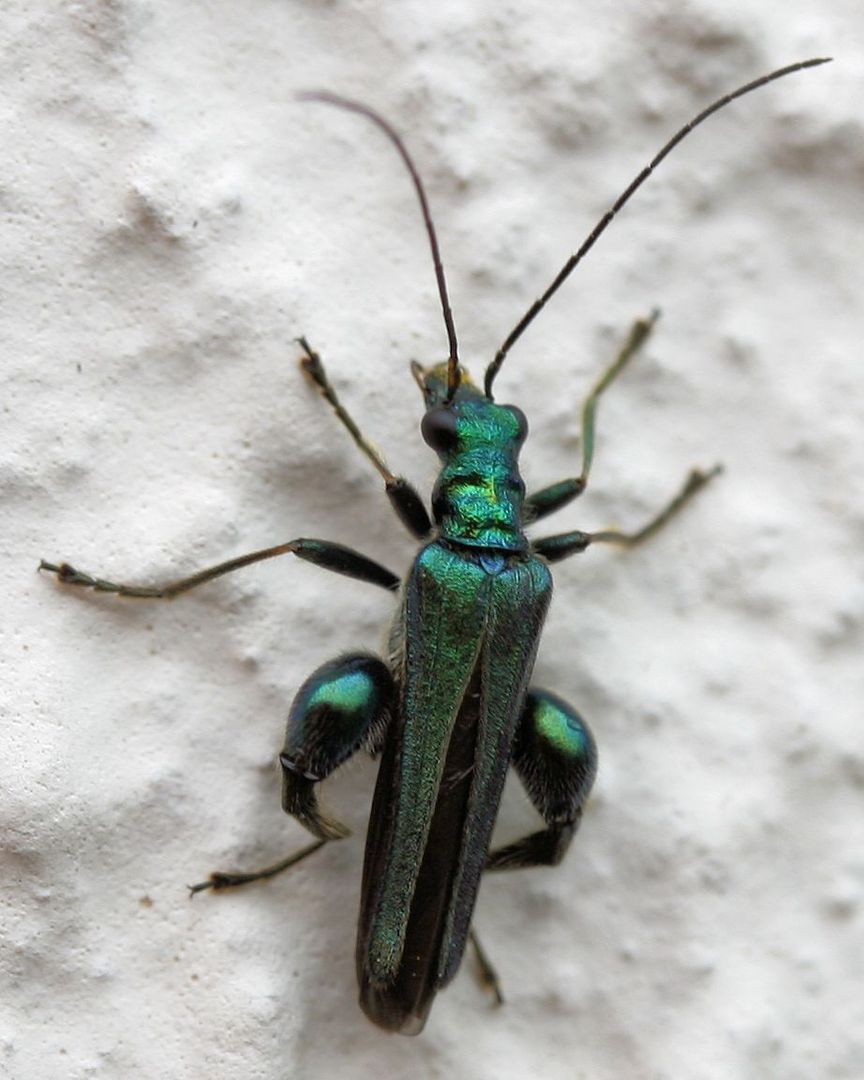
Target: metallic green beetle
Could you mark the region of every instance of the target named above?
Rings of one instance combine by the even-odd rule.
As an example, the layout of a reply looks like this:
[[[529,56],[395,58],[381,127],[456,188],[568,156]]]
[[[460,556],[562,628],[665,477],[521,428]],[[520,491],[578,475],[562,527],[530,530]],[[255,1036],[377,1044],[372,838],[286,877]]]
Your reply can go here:
[[[312,844],[267,869],[247,873],[218,873],[191,889],[223,888],[275,875],[348,831],[319,808],[315,787],[361,747],[381,757],[367,837],[356,955],[361,1005],[372,1021],[386,1029],[413,1035],[422,1030],[435,994],[456,976],[465,948],[483,870],[559,863],[571,842],[596,775],[597,754],[592,734],[577,712],[554,695],[529,686],[536,652],[552,589],[548,565],[600,541],[632,546],[653,534],[717,472],[693,470],[674,499],[644,527],[634,533],[574,531],[530,541],[524,527],[570,502],[586,488],[593,455],[595,418],[599,397],[644,342],[657,316],[636,323],[618,356],[592,390],[582,410],[582,472],[526,498],[517,463],[528,425],[519,408],[494,403],[491,387],[508,350],[651,171],[689,131],[728,102],[781,76],[826,62],[816,59],[791,65],[745,85],[711,105],[677,133],[629,186],[510,334],[487,370],[482,392],[459,365],[456,338],[439,251],[422,183],[398,133],[368,106],[329,94],[304,95],[362,114],[388,136],[411,174],[429,237],[450,349],[449,360],[428,370],[411,367],[426,401],[421,435],[442,461],[429,516],[418,493],[388,467],[342,406],[317,355],[302,337],[303,366],[360,448],[378,469],[396,513],[414,535],[425,542],[404,582],[379,563],[337,543],[303,538],[234,559],[163,586],[122,586],[61,564],[41,563],[64,582],[131,597],[169,598],[250,563],[289,552],[329,569],[400,593],[386,661],[366,653],[344,655],[321,666],[301,687],[291,708],[282,754],[283,806],[318,839]],[[488,850],[505,776],[512,763],[546,827],[498,850]],[[494,972],[474,939],[487,978],[500,999]]]

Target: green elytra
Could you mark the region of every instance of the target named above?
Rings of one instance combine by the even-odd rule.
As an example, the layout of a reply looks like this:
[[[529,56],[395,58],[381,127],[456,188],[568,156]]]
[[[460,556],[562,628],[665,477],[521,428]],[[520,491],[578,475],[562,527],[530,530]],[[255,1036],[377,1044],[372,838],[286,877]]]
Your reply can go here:
[[[381,758],[367,837],[356,954],[361,1006],[374,1022],[387,1029],[415,1035],[423,1026],[436,993],[456,975],[468,938],[472,938],[486,978],[501,1001],[496,976],[469,927],[483,870],[558,863],[573,838],[594,780],[597,758],[593,735],[577,712],[555,695],[528,685],[552,586],[548,565],[600,541],[632,546],[654,534],[719,471],[692,470],[675,498],[639,531],[568,532],[530,541],[525,526],[565,506],[585,490],[593,458],[596,411],[600,396],[643,344],[657,317],[637,321],[613,364],[595,384],[582,409],[582,472],[526,497],[517,462],[528,424],[519,409],[493,402],[492,385],[507,352],[639,186],[687,133],[726,103],[781,76],[826,62],[817,58],[785,67],[725,95],[680,129],[622,194],[506,339],[487,370],[482,393],[461,368],[438,247],[422,184],[399,136],[377,113],[362,104],[327,94],[305,95],[365,115],[390,138],[412,176],[429,238],[450,347],[448,361],[428,370],[412,366],[428,407],[420,430],[442,463],[433,494],[431,521],[420,496],[406,480],[393,474],[341,404],[317,355],[302,337],[302,366],[381,477],[396,514],[423,545],[404,583],[383,565],[341,544],[305,537],[232,559],[162,586],[123,585],[79,571],[67,563],[40,563],[63,582],[127,597],[168,599],[246,565],[289,552],[326,569],[400,592],[387,659],[364,653],[345,654],[320,666],[302,685],[291,706],[282,754],[282,805],[316,837],[315,842],[262,871],[214,874],[191,891],[229,887],[274,876],[348,831],[320,810],[315,787],[361,747]],[[512,764],[544,822],[543,829],[495,851],[488,850],[505,775]]]

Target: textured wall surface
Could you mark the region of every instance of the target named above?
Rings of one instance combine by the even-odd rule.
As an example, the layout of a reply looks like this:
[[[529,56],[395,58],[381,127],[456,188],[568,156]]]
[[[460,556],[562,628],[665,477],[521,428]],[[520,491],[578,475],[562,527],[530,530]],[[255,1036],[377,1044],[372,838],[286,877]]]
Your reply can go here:
[[[0,438],[2,764],[0,768],[0,1074],[17,1080],[440,1077],[618,1080],[859,1079],[864,1074],[862,645],[864,605],[862,286],[864,27],[856,0],[754,5],[740,0],[551,3],[94,0],[50,5],[7,0],[0,30],[2,432]],[[64,589],[34,569],[41,556],[137,583],[167,578],[297,535],[341,539],[403,571],[414,549],[388,508],[377,477],[299,374],[293,339],[304,332],[323,354],[345,401],[394,466],[428,491],[436,463],[416,431],[422,406],[406,365],[443,358],[446,346],[423,229],[409,184],[391,147],[363,120],[292,100],[296,89],[325,87],[374,103],[404,132],[430,189],[465,363],[477,371],[613,199],[678,125],[723,92],[789,61],[822,54],[836,62],[774,84],[714,117],[669,158],[511,354],[496,391],[529,415],[525,478],[535,488],[578,470],[578,404],[636,317],[659,305],[664,314],[645,352],[604,400],[591,490],[543,531],[638,524],[673,493],[689,466],[723,461],[725,472],[669,530],[635,553],[595,549],[561,566],[535,678],[580,705],[600,741],[601,775],[581,834],[563,867],[493,878],[482,889],[476,924],[504,982],[507,1007],[493,1010],[466,965],[417,1040],[389,1037],[370,1026],[356,1007],[352,948],[372,763],[350,764],[323,795],[359,834],[268,885],[190,902],[183,887],[217,868],[260,865],[307,841],[281,810],[274,762],[291,693],[320,661],[355,646],[377,647],[391,613],[388,595],[286,558],[235,574],[171,604],[136,603]],[[516,784],[507,790],[500,829],[509,838],[537,824]]]

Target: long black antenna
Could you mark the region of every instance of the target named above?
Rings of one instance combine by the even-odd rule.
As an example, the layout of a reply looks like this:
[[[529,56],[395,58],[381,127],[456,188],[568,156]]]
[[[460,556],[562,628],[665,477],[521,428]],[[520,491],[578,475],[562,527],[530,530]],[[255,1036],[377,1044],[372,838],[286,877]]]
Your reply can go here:
[[[299,100],[306,101],[323,102],[366,117],[387,135],[397,150],[411,177],[420,205],[431,249],[437,283],[449,345],[447,401],[451,400],[459,383],[457,340],[438,243],[424,188],[418,172],[400,136],[386,120],[370,107],[358,101],[324,91],[299,93]]]
[[[485,393],[491,400],[493,383],[509,350],[602,234],[618,212],[645,181],[664,158],[695,128],[710,116],[734,100],[777,79],[801,70],[829,62],[831,58],[815,58],[789,65],[748,83],[720,98],[701,112],[678,131],[630,184],[601,218],[578,250],[567,261],[546,291],[533,303],[502,344],[486,371],[484,382]]]

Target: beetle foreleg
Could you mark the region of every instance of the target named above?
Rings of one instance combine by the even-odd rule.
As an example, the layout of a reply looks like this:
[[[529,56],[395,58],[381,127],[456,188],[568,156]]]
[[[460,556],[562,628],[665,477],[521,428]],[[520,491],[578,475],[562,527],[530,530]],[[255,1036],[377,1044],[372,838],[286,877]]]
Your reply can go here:
[[[525,501],[524,520],[529,523],[558,510],[583,493],[587,485],[594,453],[596,414],[600,396],[621,372],[641,347],[651,332],[660,312],[656,308],[647,318],[635,321],[625,342],[613,363],[606,369],[592,389],[582,407],[581,424],[582,469],[579,476],[560,481],[529,496]]]
[[[432,525],[428,513],[418,492],[405,478],[397,476],[391,472],[379,450],[361,432],[358,426],[342,404],[328,378],[319,354],[312,349],[304,336],[297,339],[305,354],[300,362],[304,371],[315,384],[362,453],[369,459],[384,481],[386,493],[397,516],[416,539],[423,539],[431,533]]]

